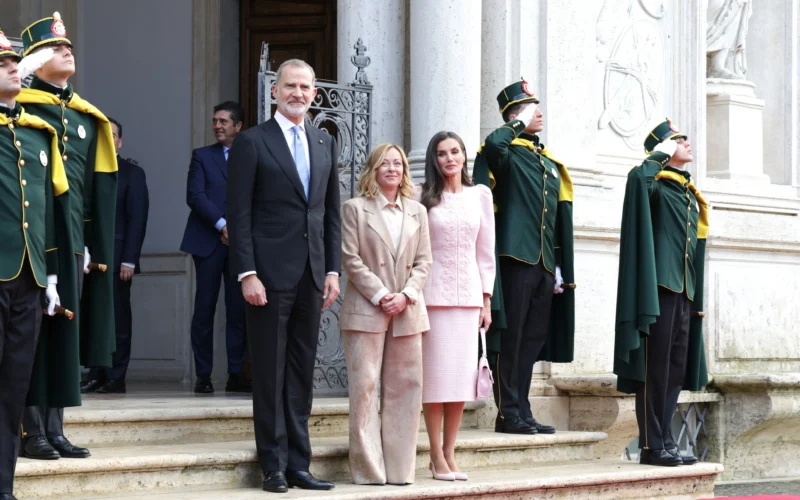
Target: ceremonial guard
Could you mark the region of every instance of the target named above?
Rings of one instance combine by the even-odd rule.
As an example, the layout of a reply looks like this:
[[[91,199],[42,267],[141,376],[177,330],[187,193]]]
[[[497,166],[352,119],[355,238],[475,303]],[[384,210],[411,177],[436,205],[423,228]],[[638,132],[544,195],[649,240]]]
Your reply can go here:
[[[532,369],[536,361],[569,362],[573,359],[574,329],[574,285],[572,209],[573,189],[571,178],[565,166],[556,160],[540,142],[536,134],[543,129],[543,116],[538,107],[538,99],[522,79],[506,87],[497,97],[501,114],[507,123],[490,133],[475,160],[474,180],[492,188],[495,217],[498,268],[492,300],[492,326],[487,340],[490,362],[494,376],[494,395],[498,410],[495,431],[516,434],[555,433],[554,427],[540,424],[533,417],[528,396],[532,379]]]
[[[48,314],[53,314],[61,303],[57,290],[58,252],[54,235],[56,206],[67,201],[68,184],[59,153],[54,129],[42,120],[27,113],[15,100],[22,86],[17,66],[20,57],[0,30],[0,239],[3,243],[0,259],[0,500],[13,500],[13,481],[20,440],[20,425],[36,351],[36,341],[42,319],[43,291]],[[77,304],[65,303],[65,307],[76,308]]]
[[[98,109],[77,95],[67,81],[75,73],[75,63],[66,29],[58,13],[38,21],[21,32],[25,57],[20,65],[35,73],[29,89],[23,89],[18,99],[28,111],[42,118],[56,130],[63,162],[70,188],[68,224],[58,227],[61,236],[69,238],[72,255],[61,251],[59,265],[61,272],[58,288],[63,296],[62,287],[81,295],[81,307],[79,316],[80,336],[63,330],[64,321],[43,321],[34,372],[23,422],[26,438],[23,443],[23,456],[36,459],[81,458],[90,456],[89,450],[72,445],[63,435],[63,407],[80,405],[80,365],[95,367],[111,367],[111,354],[116,350],[112,272],[103,272],[114,264],[114,226],[116,202],[117,162],[109,121]],[[68,274],[63,271],[66,267],[74,271]],[[83,275],[87,274],[84,287]]]
[[[663,466],[697,463],[695,456],[681,457],[670,429],[681,389],[698,390],[708,382],[702,331],[704,257],[708,226],[708,204],[694,184],[686,167],[693,159],[688,137],[676,131],[668,119],[649,132],[643,147],[649,156],[628,174],[622,217],[615,333],[614,373],[618,376],[617,389],[622,392],[636,394],[636,412],[639,431],[640,463]]]

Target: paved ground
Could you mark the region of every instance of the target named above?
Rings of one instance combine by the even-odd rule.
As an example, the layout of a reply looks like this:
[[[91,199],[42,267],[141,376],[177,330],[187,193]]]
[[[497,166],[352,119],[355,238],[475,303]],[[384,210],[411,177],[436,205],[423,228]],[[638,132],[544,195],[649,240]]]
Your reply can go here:
[[[715,497],[734,496],[761,495],[797,495],[800,499],[800,481],[780,481],[778,482],[763,482],[751,483],[729,484],[718,484],[715,488]]]

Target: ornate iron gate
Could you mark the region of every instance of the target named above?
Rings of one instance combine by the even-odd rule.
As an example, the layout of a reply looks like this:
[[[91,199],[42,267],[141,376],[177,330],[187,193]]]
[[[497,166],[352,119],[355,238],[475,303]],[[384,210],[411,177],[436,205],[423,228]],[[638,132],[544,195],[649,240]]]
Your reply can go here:
[[[323,130],[336,138],[340,151],[338,167],[341,200],[345,201],[353,196],[355,186],[371,148],[372,85],[368,81],[364,70],[371,62],[365,54],[367,48],[359,38],[354,48],[356,53],[350,58],[357,71],[352,83],[343,83],[321,80],[316,81],[317,94],[306,118],[307,123]],[[348,383],[343,344],[338,322],[343,293],[336,302],[322,313],[318,341],[314,379],[314,390],[316,396],[333,396],[346,395]],[[270,91],[276,76],[271,66],[268,44],[263,42],[258,77],[258,122],[262,123],[272,117],[272,106],[277,104]],[[343,291],[347,278],[343,276],[341,282]]]

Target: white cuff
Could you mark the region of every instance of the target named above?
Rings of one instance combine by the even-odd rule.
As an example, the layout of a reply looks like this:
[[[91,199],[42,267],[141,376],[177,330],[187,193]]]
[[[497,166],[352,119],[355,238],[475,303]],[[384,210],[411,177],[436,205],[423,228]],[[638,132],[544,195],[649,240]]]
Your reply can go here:
[[[240,281],[241,282],[244,277],[251,275],[255,275],[256,273],[256,271],[247,271],[249,272],[240,273],[238,276],[238,281]]]
[[[47,275],[47,284],[50,285],[56,285],[58,282],[57,275],[53,274],[54,275]]]
[[[216,222],[215,227],[218,231],[222,231],[222,230],[227,224],[226,220],[225,218],[221,218]]]
[[[402,293],[407,296],[412,304],[416,303],[418,299],[417,291],[411,287],[407,287],[403,289]]]
[[[326,275],[334,275],[338,277],[341,275],[339,273],[335,271],[331,271],[331,272],[326,273]]]
[[[130,268],[135,269],[135,264],[123,262],[123,263],[120,264],[123,266],[125,266]]]
[[[389,294],[389,290],[383,286],[370,300],[373,305],[377,306],[379,305],[382,298]]]

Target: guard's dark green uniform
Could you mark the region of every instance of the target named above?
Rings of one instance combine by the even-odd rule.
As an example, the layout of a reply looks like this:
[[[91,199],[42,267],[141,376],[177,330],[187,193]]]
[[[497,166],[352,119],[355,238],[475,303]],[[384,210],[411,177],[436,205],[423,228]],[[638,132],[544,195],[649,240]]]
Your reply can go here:
[[[636,394],[636,409],[640,432],[640,447],[649,450],[674,450],[676,446],[669,429],[681,389],[698,390],[708,382],[702,334],[702,304],[705,245],[708,232],[708,205],[691,180],[688,172],[667,166],[671,157],[661,152],[654,152],[629,173],[623,208],[616,320],[616,337],[614,371],[618,377],[618,390]],[[676,138],[686,138],[665,121],[653,130],[645,143],[645,149],[649,154],[658,143]]]
[[[63,407],[80,405],[80,366],[111,366],[111,353],[115,350],[113,297],[113,275],[95,270],[87,276],[85,286],[83,282],[84,247],[88,247],[92,262],[113,268],[114,223],[116,200],[117,165],[109,121],[99,110],[73,92],[70,84],[64,90],[34,77],[30,89],[23,89],[18,99],[31,112],[42,118],[56,130],[59,141],[59,148],[70,187],[70,201],[68,223],[61,230],[60,237],[68,238],[72,251],[71,257],[64,252],[61,261],[72,260],[71,267],[76,272],[60,277],[58,287],[77,291],[81,296],[81,307],[75,320],[80,326],[80,334],[65,334],[63,322],[44,320],[24,423],[27,437],[47,436],[48,440],[63,435]],[[21,33],[26,55],[40,46],[50,44],[70,44],[60,19],[50,17],[36,22]]]
[[[554,159],[538,141],[538,137],[524,133],[525,124],[518,120],[512,120],[488,135],[475,161],[474,180],[492,188],[496,214],[496,249],[499,267],[492,299],[493,324],[487,341],[494,372],[495,398],[499,411],[496,430],[502,430],[506,419],[510,417],[521,419],[531,425],[533,419],[528,398],[534,363],[538,360],[568,362],[572,360],[574,333],[574,291],[568,287],[563,294],[553,295],[555,269],[559,265],[565,284],[574,282],[572,210],[572,182],[566,167]],[[526,82],[520,81],[504,89],[498,97],[501,112],[513,104],[521,102],[539,102],[528,90]]]
[[[0,256],[0,389],[0,493],[12,494],[13,480],[20,439],[20,423],[35,356],[36,341],[42,316],[43,290],[47,287],[48,275],[57,275],[58,265],[54,228],[55,205],[66,202],[68,185],[57,147],[55,131],[43,121],[27,113],[18,103],[12,108],[0,105],[0,238],[2,245]],[[0,58],[19,58],[0,31]],[[68,308],[71,304],[61,303]]]

